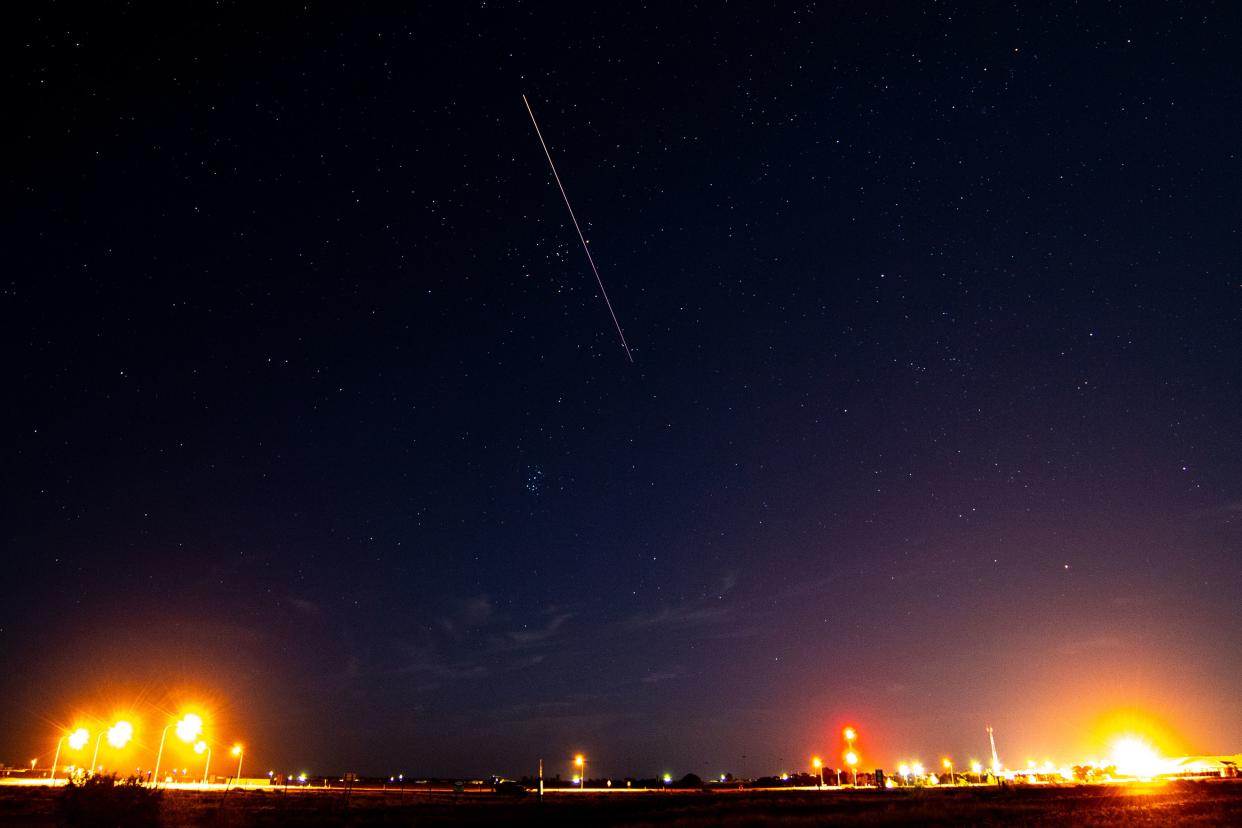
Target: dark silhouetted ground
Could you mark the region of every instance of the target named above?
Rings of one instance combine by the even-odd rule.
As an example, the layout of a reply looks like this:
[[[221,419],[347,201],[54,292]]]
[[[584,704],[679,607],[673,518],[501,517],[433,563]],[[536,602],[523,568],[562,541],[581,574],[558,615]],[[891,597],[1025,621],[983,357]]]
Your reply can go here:
[[[170,826],[430,826],[442,825],[657,826],[664,828],[716,825],[734,826],[783,825],[883,825],[1088,826],[1242,825],[1242,781],[1221,780],[1142,787],[1107,786],[835,792],[777,791],[658,792],[549,795],[541,802],[533,795],[518,799],[487,793],[454,794],[445,792],[354,791],[347,800],[341,790],[274,790],[218,792],[165,791],[160,801],[160,824]],[[0,787],[0,826],[54,826],[66,819],[58,808],[59,790]]]

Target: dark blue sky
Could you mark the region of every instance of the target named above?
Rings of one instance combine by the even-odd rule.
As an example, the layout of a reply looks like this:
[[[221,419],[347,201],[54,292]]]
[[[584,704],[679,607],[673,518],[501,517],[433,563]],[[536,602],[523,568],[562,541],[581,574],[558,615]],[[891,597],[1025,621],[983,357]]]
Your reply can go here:
[[[208,707],[212,739],[247,741],[256,769],[517,775],[585,751],[600,775],[802,770],[813,752],[835,757],[844,722],[860,727],[865,765],[984,754],[991,723],[1006,761],[1083,759],[1124,710],[1168,751],[1237,752],[1242,491],[1242,301],[1237,10],[1210,3],[1191,7],[710,4],[616,10],[450,3],[402,13],[311,7],[45,7],[6,25],[9,265],[0,285],[6,397],[0,475],[7,574],[0,598],[0,760],[19,765],[54,745],[58,727],[125,709],[142,721],[132,762],[149,764],[163,722],[187,704]],[[628,363],[521,102],[529,96],[633,351]]]

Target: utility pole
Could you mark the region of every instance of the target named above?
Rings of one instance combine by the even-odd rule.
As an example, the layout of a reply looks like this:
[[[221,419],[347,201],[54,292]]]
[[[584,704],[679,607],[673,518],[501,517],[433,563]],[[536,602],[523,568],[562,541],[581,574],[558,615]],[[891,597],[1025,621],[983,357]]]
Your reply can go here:
[[[543,762],[541,757],[538,762],[538,792],[539,800],[542,801],[544,790]]]

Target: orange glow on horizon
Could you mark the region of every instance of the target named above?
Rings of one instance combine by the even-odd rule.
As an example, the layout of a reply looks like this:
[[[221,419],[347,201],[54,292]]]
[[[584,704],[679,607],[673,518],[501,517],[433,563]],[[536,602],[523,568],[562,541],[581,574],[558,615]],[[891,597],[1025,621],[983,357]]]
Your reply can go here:
[[[1188,752],[1183,741],[1169,724],[1153,714],[1133,708],[1120,708],[1108,712],[1096,718],[1089,729],[1089,742],[1086,748],[1091,755],[1105,756],[1111,754],[1120,739],[1134,739],[1146,744],[1158,755],[1183,755]]]

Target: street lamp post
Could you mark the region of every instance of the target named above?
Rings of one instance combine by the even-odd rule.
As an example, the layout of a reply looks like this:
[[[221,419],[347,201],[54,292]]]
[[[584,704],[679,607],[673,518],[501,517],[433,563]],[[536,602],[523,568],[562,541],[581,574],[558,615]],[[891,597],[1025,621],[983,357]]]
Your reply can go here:
[[[162,758],[162,753],[167,732],[171,728],[175,728],[178,738],[187,743],[192,743],[202,733],[203,725],[201,717],[191,713],[185,715],[180,721],[167,725],[162,732],[152,779],[154,784],[159,785],[159,771]]]
[[[858,760],[854,747],[854,742],[857,738],[857,731],[852,726],[848,726],[843,729],[843,736],[847,743],[847,750],[845,756],[847,764],[851,767],[853,783],[853,787],[857,787],[857,776],[856,767]]]
[[[235,744],[231,750],[231,754],[238,757],[238,761],[235,778],[238,786],[240,783],[242,764],[244,752],[242,744]]]
[[[59,755],[64,738],[63,736],[58,739],[49,777],[49,786],[54,779]]]
[[[585,757],[581,754],[577,754],[574,759],[575,766],[579,769],[579,787],[580,791],[585,790],[586,775],[585,774]]]
[[[206,753],[206,757],[203,778],[203,784],[206,785],[209,779],[209,770],[211,758],[211,750],[209,745],[204,740],[200,740],[194,744],[194,751],[199,754]]]
[[[955,784],[955,779],[953,767],[951,760],[946,756],[942,761],[943,766],[948,769],[950,778],[949,781],[950,784]]]
[[[819,779],[818,786],[821,790],[823,787],[823,781],[822,760],[816,755],[812,760],[813,767],[817,770]]]
[[[101,740],[106,735],[110,745],[118,749],[122,748],[131,740],[133,733],[133,727],[128,721],[120,720],[105,731],[101,730],[97,737],[89,775],[94,775],[97,767],[97,759]]]
[[[89,732],[84,728],[77,728],[73,732],[66,735],[62,735],[58,740],[49,777],[49,786],[54,780],[58,765],[59,757],[63,743],[67,740],[71,749],[75,750],[80,750],[89,742]]]

